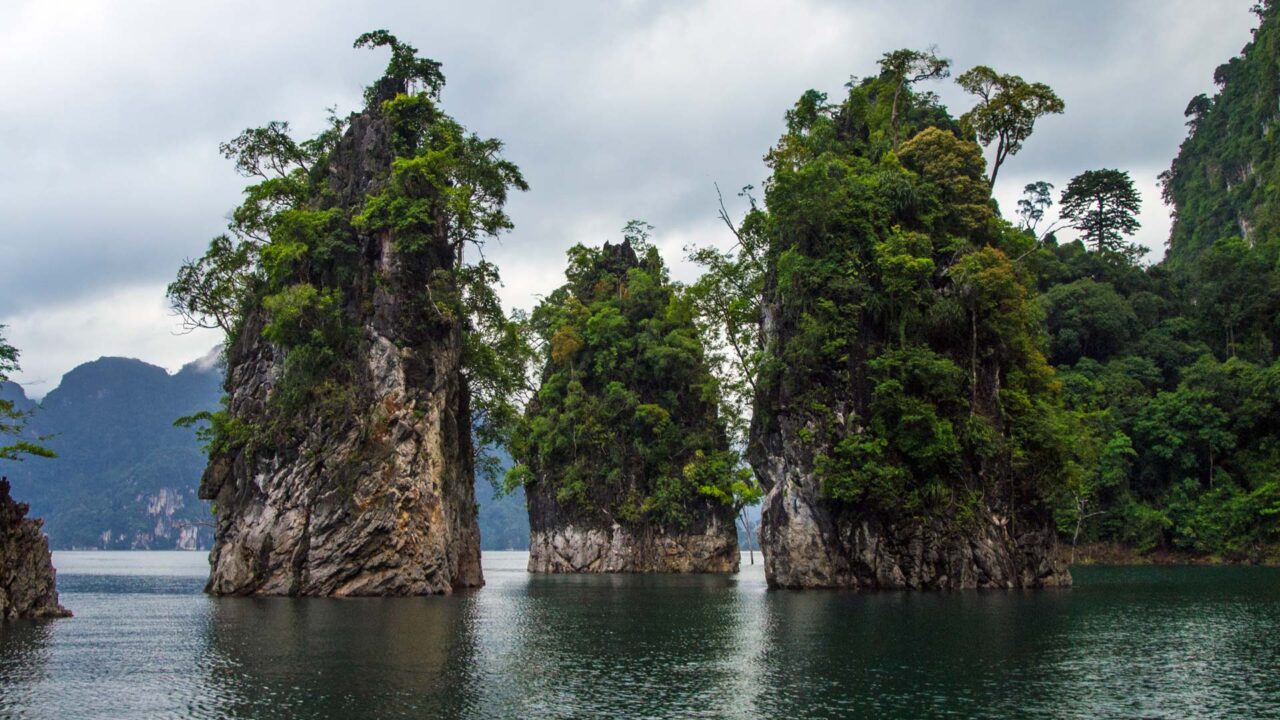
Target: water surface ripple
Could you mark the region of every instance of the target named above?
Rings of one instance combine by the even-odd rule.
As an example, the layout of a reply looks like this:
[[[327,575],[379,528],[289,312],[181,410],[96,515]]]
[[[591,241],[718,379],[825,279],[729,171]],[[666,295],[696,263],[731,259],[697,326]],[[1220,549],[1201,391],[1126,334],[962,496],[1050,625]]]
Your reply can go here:
[[[486,553],[486,588],[450,597],[390,599],[215,599],[200,594],[207,566],[201,553],[55,553],[63,602],[77,614],[72,620],[0,626],[0,716],[39,718],[483,718],[487,717],[898,718],[1132,718],[1280,718],[1280,570],[1260,568],[1080,568],[1070,591],[925,593],[767,592],[759,564],[735,576],[529,576],[523,553]]]

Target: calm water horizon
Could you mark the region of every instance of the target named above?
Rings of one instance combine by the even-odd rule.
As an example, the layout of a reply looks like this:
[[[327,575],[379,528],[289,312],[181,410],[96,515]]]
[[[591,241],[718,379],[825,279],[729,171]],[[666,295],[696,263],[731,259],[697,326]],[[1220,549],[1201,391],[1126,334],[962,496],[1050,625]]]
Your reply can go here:
[[[368,599],[210,598],[201,593],[208,566],[204,552],[54,552],[63,603],[77,614],[73,619],[0,625],[0,716],[40,718],[483,718],[515,717],[1060,718],[1280,718],[1280,569],[1231,567],[1078,567],[1074,590],[913,593],[796,592],[767,590],[759,557],[736,576],[536,576],[525,573],[526,552],[484,553],[486,588],[445,597]]]

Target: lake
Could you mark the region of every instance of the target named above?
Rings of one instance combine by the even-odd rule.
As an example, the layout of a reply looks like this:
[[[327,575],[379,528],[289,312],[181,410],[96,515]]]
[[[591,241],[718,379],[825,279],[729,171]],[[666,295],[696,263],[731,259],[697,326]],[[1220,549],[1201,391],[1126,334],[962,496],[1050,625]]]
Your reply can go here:
[[[913,718],[1280,717],[1280,569],[1237,567],[1078,568],[1072,590],[1021,592],[880,593],[767,591],[759,563],[734,576],[531,576],[524,572],[526,553],[485,553],[486,588],[449,597],[389,599],[213,599],[200,594],[207,566],[204,553],[58,553],[54,557],[63,603],[77,614],[72,620],[0,626],[0,716],[43,718],[471,718],[498,717]]]

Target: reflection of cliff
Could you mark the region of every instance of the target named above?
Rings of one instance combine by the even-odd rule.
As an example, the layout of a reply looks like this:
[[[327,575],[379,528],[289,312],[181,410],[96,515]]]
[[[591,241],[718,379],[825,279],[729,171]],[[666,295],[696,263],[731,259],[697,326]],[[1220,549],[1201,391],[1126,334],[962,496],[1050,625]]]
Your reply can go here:
[[[1059,591],[1000,593],[801,593],[784,591],[765,593],[759,621],[763,627],[752,715],[769,716],[804,706],[811,717],[991,717],[1058,716],[1065,696],[1057,690],[1059,667],[1055,666],[1073,594]]]
[[[502,707],[510,717],[729,717],[738,701],[724,692],[735,685],[741,670],[738,625],[756,622],[732,578],[718,575],[534,575],[508,589],[490,572],[491,585],[479,597],[486,605],[489,633],[502,633],[486,643],[481,673],[487,678],[519,678],[519,683],[485,682],[482,707]]]
[[[221,718],[289,717],[298,718],[469,717],[468,709],[475,707],[476,683],[473,673],[476,653],[474,595],[462,594],[444,597],[377,599],[335,599],[241,598],[213,599],[205,632],[206,674],[199,695],[213,699]]]

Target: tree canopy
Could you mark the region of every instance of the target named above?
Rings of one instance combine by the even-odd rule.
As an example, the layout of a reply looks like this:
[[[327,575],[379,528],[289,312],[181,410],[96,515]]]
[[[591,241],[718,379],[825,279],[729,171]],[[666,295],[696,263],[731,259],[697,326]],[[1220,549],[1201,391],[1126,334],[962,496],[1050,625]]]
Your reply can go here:
[[[1015,514],[1044,507],[1051,489],[1064,480],[1068,458],[1061,401],[1039,345],[1039,318],[1032,300],[1032,278],[1009,259],[1034,247],[1027,237],[994,214],[981,149],[930,93],[915,91],[912,82],[943,75],[948,64],[933,52],[887,53],[878,76],[851,83],[846,97],[832,105],[821,92],[807,91],[786,115],[786,131],[767,157],[772,170],[761,206],[754,205],[734,231],[738,242],[732,250],[694,253],[708,270],[701,315],[717,334],[754,392],[753,440],[787,424],[797,432],[828,501],[887,517],[935,516],[962,522],[977,515],[982,496],[1001,498]],[[767,317],[775,336],[744,319]]]
[[[1061,114],[1065,109],[1065,104],[1050,87],[1042,83],[1029,83],[1019,76],[1001,74],[986,66],[979,65],[960,75],[956,82],[965,90],[979,99],[979,104],[963,115],[960,120],[975,131],[980,142],[985,145],[997,143],[988,184],[993,187],[1000,169],[1008,157],[1017,153],[1032,133],[1037,120],[1047,114]]]
[[[543,375],[536,396],[530,401],[519,430],[512,435],[512,455],[518,464],[508,473],[508,483],[547,487],[570,512],[589,514],[632,524],[684,525],[697,503],[721,502],[734,508],[752,486],[728,440],[720,412],[719,388],[709,368],[689,296],[671,282],[656,248],[649,243],[647,224],[628,224],[621,244],[592,248],[578,245],[570,250],[565,284],[549,295],[533,312],[529,321],[542,342]]]
[[[1127,172],[1113,169],[1088,170],[1072,179],[1061,195],[1059,214],[1074,223],[1074,227],[1081,232],[1081,239],[1103,256],[1133,260],[1145,253],[1144,247],[1124,241],[1141,227],[1137,217],[1141,208],[1141,197]]]
[[[463,328],[463,362],[482,448],[494,442],[512,420],[524,382],[522,363],[528,352],[519,317],[508,317],[497,298],[498,270],[475,249],[513,226],[503,207],[511,191],[528,189],[518,167],[502,157],[502,142],[470,133],[438,105],[445,78],[437,61],[419,57],[416,49],[382,29],[359,36],[355,47],[389,48],[392,54],[384,76],[366,90],[366,111],[385,123],[390,156],[376,158],[370,194],[356,193],[347,169],[330,166],[352,120],[331,115],[324,129],[309,139],[297,141],[284,121],[248,129],[220,148],[251,183],[244,189],[244,202],[232,212],[229,233],[214,238],[204,256],[184,263],[168,292],[174,308],[189,329],[214,327],[225,333],[229,348],[246,329],[246,319],[260,308],[265,321],[256,331],[285,353],[284,374],[271,393],[269,427],[247,427],[224,411],[193,419],[210,421],[207,438],[213,451],[248,442],[269,443],[291,437],[302,407],[325,406],[330,417],[347,417],[354,401],[352,375],[363,339],[359,317],[370,310],[370,282],[396,290],[408,311],[423,313],[415,322],[446,327],[459,322]],[[394,238],[397,270],[376,278],[364,277],[360,257],[363,239],[384,233]],[[494,470],[493,458],[481,458],[481,470]],[[421,326],[411,332],[427,334],[431,328]]]
[[[1061,495],[1057,511],[1062,529],[1082,541],[1120,542],[1143,550],[1175,550],[1237,559],[1264,560],[1280,540],[1280,466],[1274,446],[1280,418],[1276,389],[1279,296],[1274,194],[1264,190],[1274,175],[1280,89],[1274,70],[1280,51],[1275,3],[1257,5],[1261,24],[1243,54],[1220,67],[1214,76],[1220,90],[1212,97],[1198,95],[1187,105],[1188,137],[1163,180],[1165,197],[1175,210],[1166,259],[1145,268],[1137,262],[1141,252],[1123,238],[1137,227],[1138,196],[1126,173],[1115,170],[1090,171],[1075,179],[1063,195],[1063,211],[1082,231],[1081,241],[1059,245],[1050,238],[1025,261],[1037,270],[1052,354],[1069,407],[1080,416],[1088,455],[1070,492]]]
[[[950,75],[950,60],[938,56],[935,47],[927,50],[903,49],[885,53],[880,60],[881,78],[893,87],[893,91],[889,124],[892,146],[896,151],[900,137],[900,123],[899,114],[900,102],[904,92],[910,93],[913,85],[926,80],[944,79]]]

